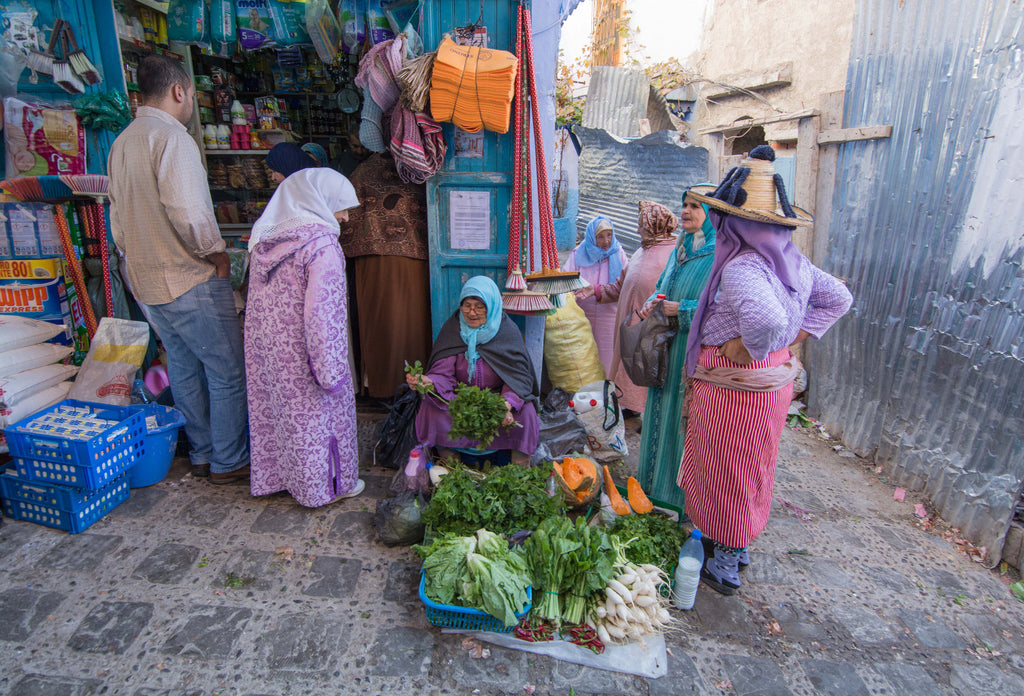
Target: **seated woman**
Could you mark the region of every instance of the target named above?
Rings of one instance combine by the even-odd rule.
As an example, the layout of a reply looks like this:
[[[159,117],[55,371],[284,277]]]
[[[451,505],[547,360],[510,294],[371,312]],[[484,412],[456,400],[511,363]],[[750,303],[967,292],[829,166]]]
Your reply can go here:
[[[489,277],[475,276],[465,283],[460,294],[459,308],[444,324],[434,344],[425,375],[407,375],[406,380],[410,387],[432,385],[437,393],[446,400],[453,398],[458,383],[487,388],[500,393],[506,402],[506,416],[488,451],[475,449],[478,443],[464,438],[450,440],[451,417],[445,404],[430,396],[423,399],[415,421],[418,440],[428,446],[458,450],[474,456],[500,450],[511,450],[512,462],[526,465],[537,446],[540,426],[536,408],[539,389],[534,367],[519,329],[503,311],[501,291]]]

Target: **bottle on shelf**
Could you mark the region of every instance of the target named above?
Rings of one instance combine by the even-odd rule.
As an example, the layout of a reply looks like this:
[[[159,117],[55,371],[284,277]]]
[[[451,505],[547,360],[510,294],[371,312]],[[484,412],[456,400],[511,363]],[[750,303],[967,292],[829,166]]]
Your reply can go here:
[[[673,605],[678,609],[689,610],[694,606],[697,589],[700,581],[700,572],[704,562],[704,552],[701,532],[695,528],[690,538],[682,545],[674,575],[674,582],[671,597]]]
[[[221,124],[217,126],[217,143],[218,149],[225,150],[231,149],[231,127],[226,124]]]
[[[219,149],[218,140],[217,127],[212,124],[207,124],[204,128],[203,135],[204,141],[204,145],[207,150]]]

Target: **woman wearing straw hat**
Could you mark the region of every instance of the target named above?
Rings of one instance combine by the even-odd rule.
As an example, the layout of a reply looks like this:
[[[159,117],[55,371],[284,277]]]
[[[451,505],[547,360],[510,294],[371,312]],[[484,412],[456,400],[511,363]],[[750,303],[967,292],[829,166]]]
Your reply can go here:
[[[590,322],[602,365],[607,375],[611,371],[614,352],[614,336],[617,332],[616,315],[618,295],[618,288],[614,285],[628,262],[628,257],[615,236],[613,224],[609,218],[599,215],[592,219],[587,226],[583,241],[572,251],[563,265],[562,270],[578,272],[591,285],[575,292],[576,299]]]
[[[853,298],[842,282],[814,266],[792,243],[792,229],[812,224],[809,216],[789,204],[780,176],[774,174],[774,151],[765,144],[754,149],[711,194],[689,194],[710,209],[709,216],[718,236],[710,278],[695,311],[686,352],[686,371],[693,380],[684,451],[677,482],[686,492],[686,513],[705,536],[708,552],[701,574],[703,581],[722,594],[731,595],[741,586],[738,570],[750,563],[746,548],[766,526],[771,504],[777,451],[800,364],[789,349],[810,336],[819,337],[849,309]]]
[[[707,216],[707,208],[692,198],[691,192],[712,190],[713,186],[704,184],[686,189],[680,217],[682,230],[676,241],[675,249],[641,312],[644,317],[653,305],[657,294],[665,294],[665,314],[678,316],[678,331],[669,349],[666,378],[662,387],[652,387],[647,390],[637,477],[645,491],[656,498],[682,507],[685,502],[683,492],[675,483],[683,448],[683,439],[680,431],[683,405],[684,365],[690,323],[700,295],[708,281],[716,246],[716,233]]]

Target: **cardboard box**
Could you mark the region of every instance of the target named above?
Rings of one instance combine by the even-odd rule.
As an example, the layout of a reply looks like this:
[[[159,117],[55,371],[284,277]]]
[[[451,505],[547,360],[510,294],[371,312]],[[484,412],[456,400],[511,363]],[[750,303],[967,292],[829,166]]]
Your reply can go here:
[[[22,260],[0,260],[0,313],[17,315],[36,319],[64,326],[65,331],[54,338],[51,342],[75,346],[74,362],[79,365],[88,351],[89,343],[82,308],[72,283],[66,280],[63,259],[26,259]]]

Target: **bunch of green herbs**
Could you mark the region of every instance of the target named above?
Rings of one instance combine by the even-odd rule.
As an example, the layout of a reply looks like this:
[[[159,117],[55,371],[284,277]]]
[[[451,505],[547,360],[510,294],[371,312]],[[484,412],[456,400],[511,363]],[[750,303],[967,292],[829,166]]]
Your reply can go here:
[[[507,413],[506,402],[501,394],[491,390],[459,383],[454,396],[447,406],[451,420],[451,427],[448,434],[452,440],[466,438],[477,443],[477,449],[485,449],[494,439]]]
[[[543,521],[524,544],[534,586],[536,603],[532,614],[556,624],[584,624],[588,609],[594,602],[596,595],[603,593],[608,581],[614,574],[615,551],[610,537],[602,528],[589,526],[583,516],[576,518],[575,523],[564,517],[552,517]]]
[[[531,468],[514,465],[491,468],[481,480],[479,473],[459,464],[452,464],[450,471],[441,478],[431,499],[422,516],[424,524],[435,534],[452,533],[463,536],[472,534],[481,527],[500,534],[510,534],[522,530],[533,530],[547,517],[563,514],[565,507],[562,497],[549,495],[547,485],[551,472],[550,463]]]
[[[655,512],[645,514],[631,514],[618,517],[611,527],[611,533],[617,536],[626,544],[625,553],[627,559],[637,565],[646,563],[658,566],[667,572],[676,564],[681,547],[689,535],[676,521]]]
[[[426,596],[434,602],[482,610],[502,621],[506,627],[515,625],[518,621],[517,614],[523,611],[528,602],[527,589],[531,581],[523,553],[510,549],[502,537],[485,529],[479,529],[473,536],[440,535],[431,544],[414,546],[414,550],[423,558],[424,587]]]

